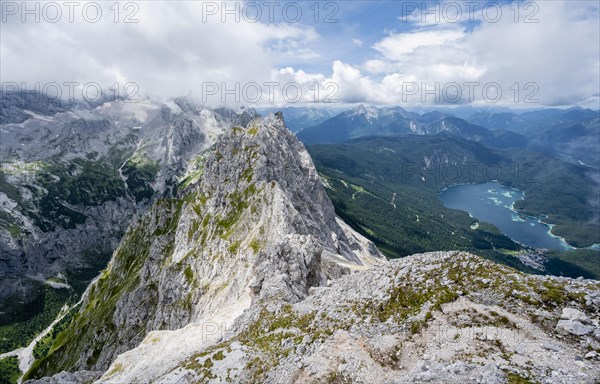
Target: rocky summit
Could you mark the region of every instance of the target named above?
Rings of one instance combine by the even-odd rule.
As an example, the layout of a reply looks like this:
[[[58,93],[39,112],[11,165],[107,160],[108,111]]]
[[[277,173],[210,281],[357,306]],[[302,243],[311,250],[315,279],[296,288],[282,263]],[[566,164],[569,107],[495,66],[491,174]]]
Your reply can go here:
[[[198,157],[199,166],[188,185],[175,197],[159,199],[149,211],[129,229],[108,267],[90,288],[75,322],[53,348],[53,353],[38,364],[33,371],[45,374],[58,370],[105,370],[118,355],[139,345],[148,333],[155,330],[194,330],[193,324],[219,320],[228,325],[252,304],[276,299],[291,303],[305,299],[311,286],[320,286],[354,269],[362,269],[385,260],[373,245],[337,218],[312,162],[304,147],[284,125],[281,115],[251,121],[243,127],[234,127]],[[182,360],[202,346],[191,342],[187,348],[178,348]],[[179,362],[173,355],[173,365]]]
[[[150,209],[130,226],[107,267],[89,287],[71,324],[55,340],[47,356],[36,361],[26,376],[30,383],[375,383],[527,383],[595,383],[600,375],[600,285],[597,281],[528,275],[464,252],[426,253],[392,261],[385,260],[374,245],[337,217],[307,150],[286,127],[280,114],[236,122],[196,156],[194,169],[187,174],[186,182],[171,195],[156,200]]]

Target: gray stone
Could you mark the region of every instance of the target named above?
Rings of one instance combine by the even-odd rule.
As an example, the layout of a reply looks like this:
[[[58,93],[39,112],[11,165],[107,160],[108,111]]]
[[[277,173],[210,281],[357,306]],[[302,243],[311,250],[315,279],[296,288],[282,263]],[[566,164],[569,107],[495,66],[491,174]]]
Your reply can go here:
[[[567,307],[562,310],[561,319],[576,321],[578,321],[582,323],[588,324],[590,321],[589,317],[582,312],[576,309]]]
[[[574,320],[559,320],[557,324],[556,328],[558,332],[564,332],[578,336],[582,336],[588,334],[594,330],[594,326],[585,325],[578,321]]]
[[[556,352],[560,352],[560,348],[556,345],[546,341],[544,343],[543,341],[542,347],[548,350],[554,351]]]
[[[49,377],[45,377],[38,380],[29,380],[24,383],[28,384],[87,384],[91,383],[101,375],[101,372],[84,371],[70,372],[64,372],[64,371]]]

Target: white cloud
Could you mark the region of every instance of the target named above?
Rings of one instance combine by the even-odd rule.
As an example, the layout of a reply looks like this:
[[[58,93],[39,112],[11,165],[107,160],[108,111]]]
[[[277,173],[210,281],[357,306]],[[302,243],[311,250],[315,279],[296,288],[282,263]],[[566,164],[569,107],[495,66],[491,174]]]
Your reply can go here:
[[[504,16],[496,23],[481,21],[480,25],[470,30],[459,24],[444,23],[425,27],[421,24],[415,24],[416,29],[408,32],[390,34],[372,46],[381,56],[364,62],[361,66],[368,73],[384,75],[369,93],[390,104],[407,102],[399,97],[397,90],[402,88],[402,83],[417,82],[422,90],[424,84],[432,90],[437,82],[441,88],[452,83],[459,83],[465,97],[472,90],[476,103],[491,104],[483,98],[483,87],[488,84],[497,83],[502,91],[502,99],[496,103],[515,106],[515,99],[520,106],[553,105],[564,105],[580,103],[590,103],[597,108],[600,79],[600,29],[598,3],[554,1],[538,3],[537,23],[523,23],[524,14],[521,14],[521,22],[515,23],[512,11],[505,4],[503,11]],[[534,104],[523,104],[526,97],[540,101]],[[476,82],[481,85],[471,89],[465,83]],[[421,98],[415,97],[413,102],[422,102]],[[488,96],[494,96],[492,91]]]
[[[375,59],[370,59],[365,62],[362,67],[366,71],[373,74],[378,74],[385,73],[390,71],[390,67],[386,61]]]
[[[449,44],[453,44],[464,37],[464,32],[460,29],[445,29],[439,30],[425,30],[408,33],[392,34],[374,45],[374,48],[383,54],[387,58],[393,60],[400,60],[407,54],[409,54],[420,48],[427,48],[429,49]]]
[[[57,24],[44,21],[21,23],[19,15],[10,18],[3,25],[0,39],[2,82],[25,82],[30,89],[35,84],[75,82],[83,84],[94,82],[106,88],[114,83],[135,82],[143,93],[165,97],[189,94],[200,96],[203,82],[247,83],[268,81],[271,77],[271,71],[279,62],[292,57],[299,61],[316,56],[309,45],[319,38],[314,28],[297,24],[283,24],[252,23],[241,18],[238,24],[231,18],[225,24],[217,17],[206,18],[200,2],[137,2],[139,9],[135,16],[139,23],[114,23],[114,13],[108,8],[113,3],[103,3],[103,16],[98,23],[89,23],[82,18],[80,5],[73,23],[69,22],[67,9],[63,9],[63,16]],[[120,20],[129,13],[121,9]]]
[[[353,38],[352,41],[353,45],[357,47],[362,47],[364,43],[363,42],[361,39],[357,38]]]
[[[538,89],[534,97],[545,105],[598,102],[600,75],[600,28],[598,2],[539,1],[538,23],[522,23],[515,23],[508,4],[504,7],[505,17],[495,23],[480,20],[480,25],[468,30],[461,24],[421,22],[413,17],[412,30],[388,33],[367,50],[372,53],[359,64],[351,57],[332,58],[330,70],[311,74],[305,68],[321,54],[312,47],[327,37],[319,35],[314,28],[301,24],[269,24],[244,21],[223,23],[216,16],[203,23],[202,7],[196,2],[178,2],[176,6],[163,2],[140,2],[136,24],[114,23],[107,7],[112,4],[104,3],[106,15],[96,24],[86,23],[80,18],[74,23],[67,23],[64,16],[60,23],[23,23],[14,18],[3,24],[0,38],[2,81],[27,82],[30,86],[35,82],[96,82],[104,86],[134,82],[147,94],[165,97],[189,94],[200,98],[204,82],[235,84],[278,82],[282,85],[296,82],[302,90],[301,102],[311,102],[329,95],[344,103],[421,104],[421,98],[415,97],[408,101],[402,96],[407,83],[426,84],[431,90],[437,82],[442,86],[452,83],[463,85],[468,82],[499,83],[504,96],[498,104],[514,105],[514,84],[518,82],[520,102],[535,88],[525,88],[526,83],[535,83]],[[363,42],[359,37],[350,38],[356,53]],[[275,93],[274,103],[286,103],[279,88]],[[481,87],[476,93],[476,102],[482,102]],[[261,102],[268,103],[270,97],[262,97]]]

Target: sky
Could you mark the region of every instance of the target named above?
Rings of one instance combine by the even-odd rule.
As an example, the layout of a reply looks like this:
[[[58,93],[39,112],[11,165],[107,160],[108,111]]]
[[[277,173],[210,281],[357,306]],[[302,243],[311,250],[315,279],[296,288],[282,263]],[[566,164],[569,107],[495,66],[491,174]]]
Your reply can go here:
[[[412,108],[434,105],[460,105],[521,108],[582,106],[598,109],[600,97],[600,1],[438,1],[434,2],[412,1],[218,1],[28,2],[0,0],[0,79],[4,90],[36,88],[49,95],[95,99],[98,89],[132,100],[147,97],[164,99],[187,95],[209,105],[281,106],[286,105],[331,106],[353,104],[396,105]]]

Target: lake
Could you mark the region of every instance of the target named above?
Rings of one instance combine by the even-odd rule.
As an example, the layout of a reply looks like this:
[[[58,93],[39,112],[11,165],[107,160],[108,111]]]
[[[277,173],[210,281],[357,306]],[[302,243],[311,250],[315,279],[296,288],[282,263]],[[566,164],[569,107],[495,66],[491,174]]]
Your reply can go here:
[[[550,233],[551,226],[541,223],[539,218],[527,217],[518,214],[513,208],[514,201],[523,200],[524,192],[506,187],[494,182],[480,184],[472,184],[452,186],[442,191],[440,197],[446,207],[465,211],[478,220],[494,224],[501,232],[515,241],[530,247],[562,250],[573,249],[561,238],[555,236]]]

